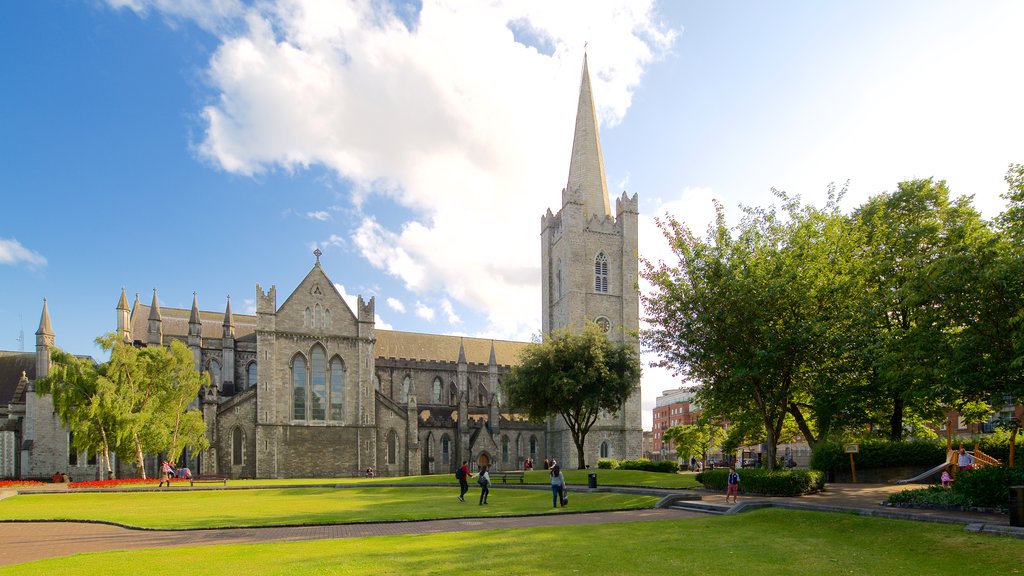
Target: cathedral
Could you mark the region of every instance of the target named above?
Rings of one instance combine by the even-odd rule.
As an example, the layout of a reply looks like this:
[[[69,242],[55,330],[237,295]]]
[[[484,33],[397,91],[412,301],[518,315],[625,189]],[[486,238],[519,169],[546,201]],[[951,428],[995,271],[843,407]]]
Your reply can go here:
[[[178,339],[193,351],[196,369],[209,374],[211,384],[196,400],[205,420],[210,449],[183,457],[201,474],[220,474],[235,478],[346,477],[371,469],[386,476],[452,472],[464,461],[498,470],[521,469],[527,457],[539,461],[553,457],[570,464],[577,453],[561,417],[532,423],[504,407],[500,382],[527,343],[377,329],[374,320],[375,300],[359,297],[353,310],[335,289],[318,251],[306,277],[279,302],[276,286],[256,286],[256,315],[233,314],[229,298],[222,313],[200,310],[195,294],[191,309],[160,307],[156,290],[147,306],[136,297],[131,307],[123,289],[116,307],[116,334],[135,346],[165,346]],[[587,62],[584,58],[569,174],[557,214],[549,210],[541,218],[542,319],[544,334],[559,329],[580,329],[586,322],[596,322],[612,340],[635,343],[639,326],[638,267],[638,200],[623,193],[611,211]],[[34,393],[34,380],[47,374],[55,337],[45,299],[34,353],[0,352],[0,477],[39,478],[64,470],[77,480],[102,477],[94,457],[70,452],[68,435],[54,414],[51,398]],[[641,454],[640,387],[617,413],[603,416],[586,436],[586,461],[594,465],[598,458],[637,459]],[[118,476],[135,474],[133,462],[119,462]]]

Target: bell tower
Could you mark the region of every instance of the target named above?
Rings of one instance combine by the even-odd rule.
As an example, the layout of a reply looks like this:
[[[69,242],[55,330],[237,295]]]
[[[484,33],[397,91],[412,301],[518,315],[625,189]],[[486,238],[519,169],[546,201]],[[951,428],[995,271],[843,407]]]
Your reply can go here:
[[[612,341],[629,342],[636,346],[639,327],[638,260],[638,196],[624,193],[615,201],[615,214],[611,210],[586,54],[583,65],[568,182],[561,195],[561,207],[556,214],[549,209],[541,218],[542,292],[542,330],[545,335],[561,329],[579,331],[589,322],[597,323]],[[609,458],[620,459],[640,458],[642,427],[639,387],[617,414],[599,419],[588,435],[585,448],[588,462],[596,462],[600,445],[607,441]],[[571,439],[560,419],[552,419],[551,426],[554,453],[561,459],[573,455]]]

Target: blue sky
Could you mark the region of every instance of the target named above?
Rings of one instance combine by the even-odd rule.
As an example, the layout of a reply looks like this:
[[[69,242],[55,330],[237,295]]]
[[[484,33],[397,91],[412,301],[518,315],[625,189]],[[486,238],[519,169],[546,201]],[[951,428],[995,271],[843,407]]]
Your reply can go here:
[[[148,302],[155,287],[163,306],[188,307],[195,291],[202,309],[223,310],[229,294],[236,313],[251,310],[256,284],[278,286],[282,301],[313,264],[312,249],[320,247],[325,270],[347,295],[375,296],[380,326],[403,330],[526,340],[540,330],[539,222],[547,207],[556,210],[567,173],[584,41],[588,48],[610,193],[639,193],[642,214],[641,255],[656,259],[667,254],[651,218],[668,211],[701,230],[711,219],[713,198],[736,216],[739,204],[767,205],[772,186],[820,202],[829,184],[849,182],[848,207],[912,177],[946,178],[955,194],[975,194],[975,205],[989,218],[1001,210],[1007,164],[1024,161],[1024,80],[1019,73],[1024,5],[1018,2],[669,2],[615,1],[541,2],[279,0],[251,3],[229,0],[37,0],[3,3],[0,19],[0,349],[18,350],[20,329],[31,351],[43,298],[47,297],[58,344],[71,352],[100,355],[91,340],[114,327],[114,308],[122,287]],[[646,428],[656,395],[680,384],[667,374],[648,368],[643,383]]]

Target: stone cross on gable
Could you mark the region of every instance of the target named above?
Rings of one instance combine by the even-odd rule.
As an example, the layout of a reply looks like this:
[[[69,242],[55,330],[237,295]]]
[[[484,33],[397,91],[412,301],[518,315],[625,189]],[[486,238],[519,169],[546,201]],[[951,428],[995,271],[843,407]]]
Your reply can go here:
[[[320,257],[323,253],[317,247],[313,252],[316,258],[316,263],[319,264],[320,262]]]

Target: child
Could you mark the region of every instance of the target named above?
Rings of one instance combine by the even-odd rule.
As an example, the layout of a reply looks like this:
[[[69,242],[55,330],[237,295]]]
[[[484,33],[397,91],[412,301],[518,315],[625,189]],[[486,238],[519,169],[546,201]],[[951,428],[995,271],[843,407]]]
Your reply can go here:
[[[951,487],[952,478],[951,477],[948,469],[943,471],[941,477],[941,481],[942,487],[947,488]]]
[[[730,494],[733,496],[733,503],[736,503],[738,498],[738,487],[740,480],[739,475],[735,469],[735,464],[730,466],[730,470],[727,481],[726,503],[728,503]]]

